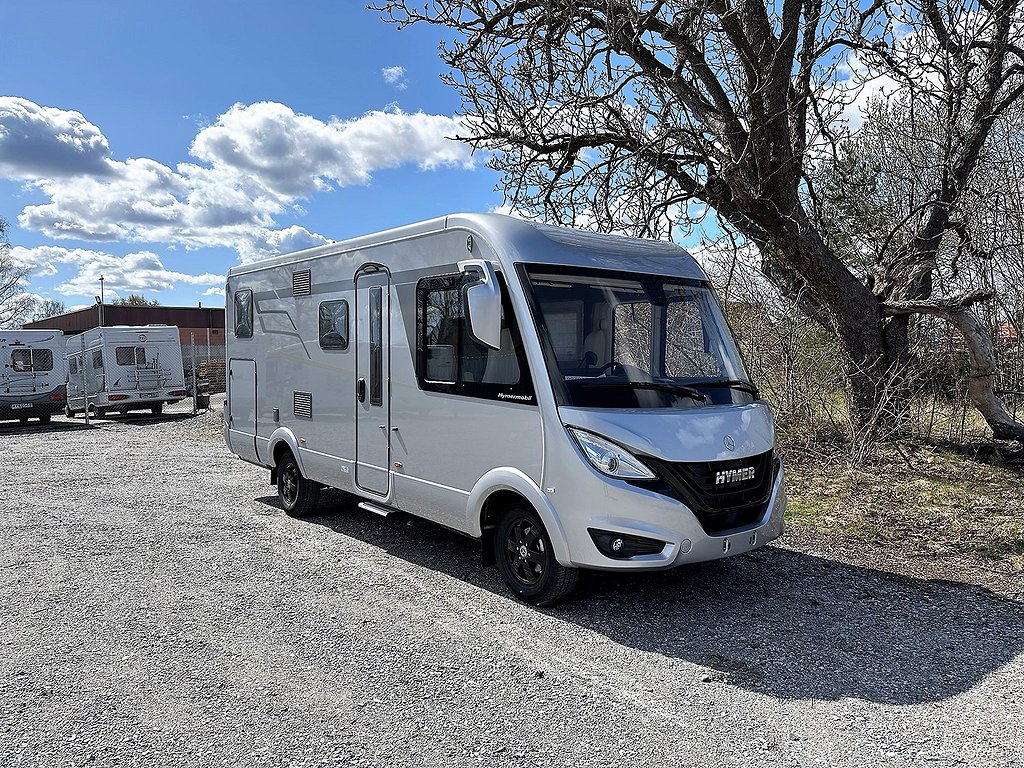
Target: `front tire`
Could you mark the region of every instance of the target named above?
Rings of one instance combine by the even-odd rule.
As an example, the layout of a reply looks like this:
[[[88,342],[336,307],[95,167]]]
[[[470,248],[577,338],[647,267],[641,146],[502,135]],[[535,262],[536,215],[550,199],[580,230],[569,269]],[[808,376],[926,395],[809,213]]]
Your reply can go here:
[[[49,424],[51,421],[51,414],[42,414],[39,419],[41,424]]]
[[[524,503],[511,506],[500,520],[494,535],[494,555],[499,572],[506,585],[515,595],[528,604],[541,606],[554,604],[568,596],[577,585],[579,569],[560,565],[555,558],[550,539],[536,512]]]
[[[290,450],[282,454],[277,466],[277,485],[279,497],[284,511],[290,516],[298,518],[307,517],[315,513],[318,504],[320,492],[320,485],[303,477],[296,461]]]

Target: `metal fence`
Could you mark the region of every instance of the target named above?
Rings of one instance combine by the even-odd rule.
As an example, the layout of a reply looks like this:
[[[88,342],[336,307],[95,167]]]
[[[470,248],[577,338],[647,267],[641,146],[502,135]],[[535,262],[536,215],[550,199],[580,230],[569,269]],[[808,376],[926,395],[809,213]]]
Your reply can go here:
[[[226,390],[226,377],[225,348],[223,344],[211,344],[193,337],[189,343],[182,343],[182,359],[188,396],[179,402],[166,406],[165,413],[177,414],[202,412],[208,409],[215,398],[219,401],[223,399],[223,394]]]

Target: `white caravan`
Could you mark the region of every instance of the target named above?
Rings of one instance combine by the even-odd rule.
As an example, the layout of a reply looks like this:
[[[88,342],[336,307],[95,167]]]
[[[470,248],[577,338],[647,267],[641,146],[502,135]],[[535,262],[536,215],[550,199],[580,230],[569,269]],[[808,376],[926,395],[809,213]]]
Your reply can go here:
[[[361,507],[380,514],[409,512],[481,540],[511,591],[530,603],[551,604],[573,589],[579,569],[659,569],[746,552],[781,536],[786,502],[771,413],[750,380],[705,274],[691,256],[673,244],[589,233],[491,215],[454,215],[233,268],[227,277],[228,380],[224,438],[233,454],[269,469],[285,511],[300,516],[314,512],[322,485],[361,496]]]
[[[0,330],[0,420],[17,419],[24,423],[30,418],[37,418],[44,423],[49,422],[53,414],[64,410],[66,398],[66,369],[63,332],[59,330]]]
[[[134,410],[147,410],[160,414],[164,405],[178,402],[187,395],[183,367],[182,354],[178,327],[163,325],[111,326],[91,329],[78,336],[68,338],[66,347],[68,366],[67,415],[72,416],[89,408],[101,417],[111,412],[125,413]]]

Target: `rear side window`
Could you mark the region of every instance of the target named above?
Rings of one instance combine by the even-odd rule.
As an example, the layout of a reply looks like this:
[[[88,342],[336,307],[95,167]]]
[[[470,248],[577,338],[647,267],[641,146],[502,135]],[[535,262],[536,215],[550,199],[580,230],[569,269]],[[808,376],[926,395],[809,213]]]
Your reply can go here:
[[[115,348],[116,363],[121,366],[144,365],[146,362],[146,355],[145,348],[141,347],[121,346]]]
[[[99,369],[103,368],[102,350],[95,350],[92,354],[92,369]]]
[[[11,351],[11,367],[16,372],[44,372],[53,370],[53,360],[52,351],[48,349],[20,349]]]
[[[33,363],[33,370],[44,372],[53,370],[53,355],[51,350],[47,349],[37,349],[32,352]]]
[[[70,374],[77,374],[79,369],[78,362],[78,358],[73,357],[69,359],[69,368]]]
[[[322,302],[319,306],[319,342],[322,349],[341,350],[347,349],[349,344],[348,315],[348,303],[345,299],[336,301]]]
[[[234,298],[234,330],[236,338],[251,338],[253,334],[253,314],[252,291],[247,289],[236,291]]]
[[[31,359],[31,351],[27,349],[20,349],[18,350],[13,350],[11,354],[11,363],[12,369],[16,372],[28,372],[32,370]]]

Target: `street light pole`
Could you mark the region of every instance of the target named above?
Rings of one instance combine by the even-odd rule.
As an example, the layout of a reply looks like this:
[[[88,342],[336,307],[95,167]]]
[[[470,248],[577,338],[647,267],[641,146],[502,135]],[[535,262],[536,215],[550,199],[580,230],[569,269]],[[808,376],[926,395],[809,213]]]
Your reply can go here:
[[[101,290],[99,306],[99,324],[102,328],[104,324],[103,312],[104,298],[104,277],[102,274],[99,278],[100,286]]]

